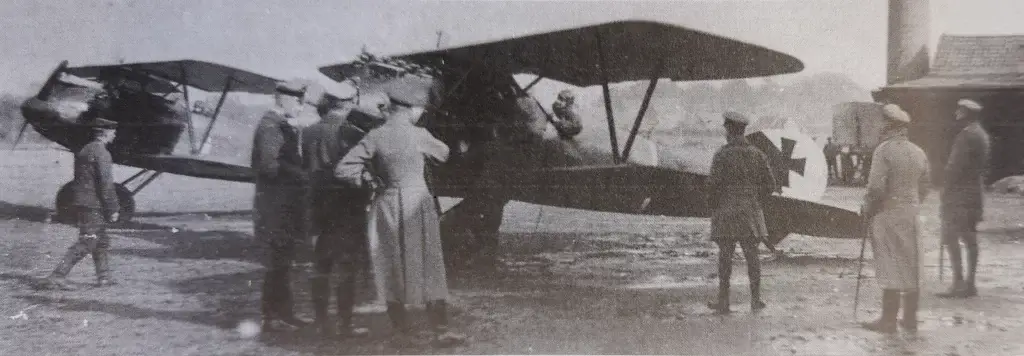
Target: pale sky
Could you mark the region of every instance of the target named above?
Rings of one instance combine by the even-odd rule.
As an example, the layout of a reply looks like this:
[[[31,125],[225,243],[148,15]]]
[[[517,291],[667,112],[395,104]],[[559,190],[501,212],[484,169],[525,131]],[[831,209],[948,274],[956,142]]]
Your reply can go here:
[[[264,0],[62,1],[4,0],[0,5],[0,91],[28,92],[30,83],[40,81],[61,59],[68,59],[72,65],[111,63],[122,57],[130,62],[192,58],[222,63],[284,79],[298,77],[328,81],[315,70],[318,66],[351,60],[364,44],[373,53],[392,54],[434,48],[437,30],[444,31],[447,44],[451,46],[611,20],[644,19],[673,23],[757,44],[796,56],[806,64],[805,74],[823,72],[845,73],[868,90],[884,85],[887,0],[713,1],[408,1]],[[1024,34],[1024,0],[932,0],[932,37],[945,33]]]

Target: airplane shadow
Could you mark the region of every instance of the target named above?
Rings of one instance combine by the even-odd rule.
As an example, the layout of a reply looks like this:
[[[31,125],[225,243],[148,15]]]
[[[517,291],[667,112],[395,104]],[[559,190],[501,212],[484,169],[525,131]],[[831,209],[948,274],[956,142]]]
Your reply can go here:
[[[0,219],[14,219],[38,222],[42,222],[46,221],[51,211],[52,210],[41,207],[16,204],[0,201]]]
[[[252,262],[262,262],[261,245],[252,239],[251,234],[235,231],[198,231],[182,230],[175,232],[161,229],[157,231],[146,231],[132,234],[132,237],[163,246],[156,248],[118,248],[116,242],[111,250],[113,254],[127,255],[164,261],[176,259],[200,259],[207,260],[230,259]]]

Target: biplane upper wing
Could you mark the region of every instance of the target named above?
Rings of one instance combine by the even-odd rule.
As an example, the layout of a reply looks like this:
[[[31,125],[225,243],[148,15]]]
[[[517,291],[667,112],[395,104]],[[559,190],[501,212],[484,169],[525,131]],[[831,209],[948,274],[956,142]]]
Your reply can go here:
[[[121,157],[115,157],[115,162],[124,165],[156,171],[193,177],[239,182],[254,182],[254,173],[250,167],[185,156],[167,155],[129,155]]]
[[[399,55],[392,58],[428,65],[448,63],[481,64],[490,70],[515,74],[532,74],[583,87],[605,83],[651,79],[652,75],[673,80],[712,80],[757,77],[798,72],[804,68],[802,62],[791,56],[759,46],[679,26],[649,21],[617,21],[453,48]],[[335,80],[344,80],[353,70],[349,64],[339,64],[319,68],[322,73]]]
[[[274,94],[277,79],[244,70],[210,62],[186,59],[186,60],[116,64],[77,67],[67,68],[67,72],[76,76],[90,78],[97,78],[106,70],[121,68],[148,74],[174,82],[194,87],[209,92],[220,92],[224,91],[243,92],[258,94]]]

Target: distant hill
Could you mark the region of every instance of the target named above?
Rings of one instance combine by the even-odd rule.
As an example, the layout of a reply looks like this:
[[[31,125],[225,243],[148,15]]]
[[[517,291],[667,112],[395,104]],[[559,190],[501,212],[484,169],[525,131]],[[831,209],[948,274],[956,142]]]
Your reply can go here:
[[[771,79],[732,80],[716,85],[711,82],[675,83],[664,81],[658,83],[641,129],[641,133],[649,132],[653,135],[671,135],[709,133],[717,130],[721,122],[721,113],[727,110],[734,110],[749,114],[752,118],[791,119],[812,136],[828,135],[831,131],[832,106],[842,102],[871,100],[869,91],[861,87],[844,74],[834,73],[820,73],[803,77],[783,85]],[[619,128],[628,129],[632,124],[647,87],[646,81],[614,86],[610,89],[615,105],[614,112]],[[603,100],[599,99],[582,104],[582,111],[599,118],[604,118]]]

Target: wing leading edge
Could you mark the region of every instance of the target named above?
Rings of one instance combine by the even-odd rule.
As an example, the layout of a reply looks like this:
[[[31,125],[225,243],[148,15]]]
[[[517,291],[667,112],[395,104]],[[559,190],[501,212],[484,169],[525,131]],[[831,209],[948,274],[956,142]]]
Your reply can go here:
[[[187,60],[148,62],[87,66],[68,68],[67,72],[80,77],[98,78],[104,71],[109,69],[124,68],[149,74],[177,83],[185,84],[209,92],[222,92],[228,85],[228,78],[232,80],[228,91],[268,95],[273,94],[278,80],[273,78],[248,71],[219,64],[203,61]]]
[[[453,48],[397,55],[396,59],[431,65],[446,63],[467,63],[480,64],[494,71],[516,74],[534,74],[582,87],[614,82],[647,80],[660,69],[660,77],[675,80],[713,80],[758,77],[798,72],[803,69],[803,63],[794,57],[767,48],[688,28],[651,21],[617,21]],[[345,64],[320,67],[321,72],[335,80],[344,80]]]

